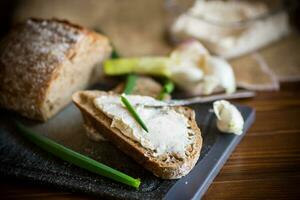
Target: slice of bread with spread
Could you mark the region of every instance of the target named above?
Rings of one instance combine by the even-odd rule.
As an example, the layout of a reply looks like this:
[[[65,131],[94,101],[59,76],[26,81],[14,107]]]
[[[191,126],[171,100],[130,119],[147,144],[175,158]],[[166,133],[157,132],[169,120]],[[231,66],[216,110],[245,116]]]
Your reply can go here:
[[[111,55],[111,47],[108,39],[104,36],[76,25],[72,24],[67,21],[53,19],[49,20],[37,19],[29,19],[24,22],[16,26],[5,38],[1,43],[0,66],[0,107],[15,111],[28,118],[45,121],[54,115],[58,112],[71,101],[71,97],[74,92],[83,89],[99,80],[102,74],[101,62]]]
[[[144,131],[121,103],[119,95],[112,92],[92,91],[80,91],[73,94],[73,101],[80,110],[84,120],[85,126],[89,127],[96,134],[101,134],[125,153],[148,170],[158,177],[165,179],[177,179],[189,173],[196,163],[199,157],[202,144],[202,139],[200,130],[196,124],[194,111],[186,107],[164,107],[158,108],[151,107],[151,104],[160,102],[150,97],[134,95],[127,95],[128,98],[148,127],[149,132]]]

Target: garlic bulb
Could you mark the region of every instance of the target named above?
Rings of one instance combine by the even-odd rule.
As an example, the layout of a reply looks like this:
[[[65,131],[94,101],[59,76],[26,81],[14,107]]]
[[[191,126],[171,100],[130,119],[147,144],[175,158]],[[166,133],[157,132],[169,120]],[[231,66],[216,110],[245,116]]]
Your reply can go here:
[[[169,57],[151,57],[129,58],[123,58],[107,60],[104,63],[104,72],[108,75],[118,75],[132,73],[151,75],[157,76],[157,75],[166,77],[177,83],[175,84],[191,95],[209,95],[216,92],[220,92],[224,90],[228,93],[233,93],[236,89],[235,77],[232,69],[230,65],[226,60],[213,56],[211,56],[204,46],[199,41],[191,40],[183,43],[173,50]]]
[[[172,52],[170,56],[171,60],[170,64],[171,66],[170,68],[172,72],[171,79],[179,86],[190,93],[195,94],[203,94],[208,95],[221,89],[223,89],[228,93],[233,93],[236,89],[236,85],[234,73],[229,63],[225,60],[211,55],[200,42],[195,40],[191,40],[184,43],[180,45],[174,50]]]
[[[213,104],[213,110],[217,117],[217,128],[222,132],[229,133],[233,133],[239,135],[241,135],[243,132],[244,120],[241,114],[236,107],[227,101],[225,100],[218,100],[220,101],[215,101]]]

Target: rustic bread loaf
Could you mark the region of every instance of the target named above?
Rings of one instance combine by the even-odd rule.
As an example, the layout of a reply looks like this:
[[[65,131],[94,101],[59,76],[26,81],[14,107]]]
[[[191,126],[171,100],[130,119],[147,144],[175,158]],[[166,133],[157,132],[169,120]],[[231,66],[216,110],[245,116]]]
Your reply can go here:
[[[190,131],[191,130],[195,141],[186,147],[185,156],[184,158],[176,156],[176,154],[168,153],[154,157],[152,150],[145,148],[139,143],[126,136],[118,129],[114,127],[111,127],[112,121],[107,115],[96,107],[93,102],[95,98],[104,95],[116,95],[110,91],[110,93],[99,91],[83,91],[81,92],[76,92],[73,96],[73,101],[80,110],[81,112],[86,126],[93,130],[93,134],[101,133],[104,137],[114,144],[122,151],[155,175],[164,179],[177,179],[189,173],[196,163],[199,157],[202,144],[202,139],[200,130],[196,124],[194,111],[186,107],[174,107],[175,111],[182,114],[187,117]]]
[[[29,19],[14,28],[7,36],[1,44],[0,67],[0,107],[13,110],[28,118],[45,121],[59,111],[71,101],[71,96],[75,91],[86,88],[89,85],[100,79],[102,73],[101,62],[111,54],[111,47],[107,38],[101,35],[65,21],[58,20]]]

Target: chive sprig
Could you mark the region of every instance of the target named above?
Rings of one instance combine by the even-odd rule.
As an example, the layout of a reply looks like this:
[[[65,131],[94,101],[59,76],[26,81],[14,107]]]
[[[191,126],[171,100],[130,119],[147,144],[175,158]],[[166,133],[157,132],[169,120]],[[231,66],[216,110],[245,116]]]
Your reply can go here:
[[[134,108],[126,97],[125,94],[122,94],[121,96],[121,100],[124,105],[125,105],[127,109],[133,117],[147,133],[148,131],[148,129],[143,121]]]

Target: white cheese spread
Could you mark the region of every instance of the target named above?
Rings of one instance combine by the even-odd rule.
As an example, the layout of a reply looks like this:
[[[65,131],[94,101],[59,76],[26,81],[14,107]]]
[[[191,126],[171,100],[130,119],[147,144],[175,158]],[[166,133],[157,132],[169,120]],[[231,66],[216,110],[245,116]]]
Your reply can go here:
[[[158,156],[167,153],[174,153],[184,158],[186,146],[190,144],[195,139],[191,136],[189,136],[190,129],[189,128],[188,119],[183,115],[168,107],[157,108],[144,106],[147,105],[162,105],[164,103],[147,96],[131,95],[126,96],[141,118],[148,128],[148,132],[145,131],[136,121],[131,115],[124,105],[122,104],[119,96],[101,96],[94,99],[94,105],[112,119],[111,127],[117,128],[126,136],[139,143],[144,147],[150,149],[154,152],[153,156]]]

